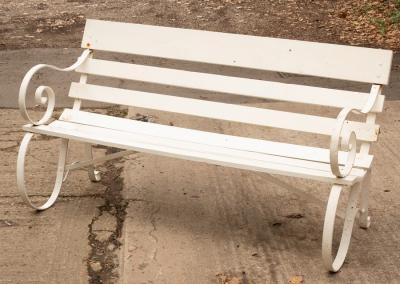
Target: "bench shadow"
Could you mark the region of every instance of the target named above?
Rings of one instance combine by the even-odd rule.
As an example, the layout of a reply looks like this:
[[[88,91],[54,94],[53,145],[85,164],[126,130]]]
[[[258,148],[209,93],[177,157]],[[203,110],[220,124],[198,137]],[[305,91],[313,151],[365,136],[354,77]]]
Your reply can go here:
[[[275,176],[238,170],[234,170],[233,174],[237,176],[232,183],[225,185],[217,184],[202,195],[196,194],[202,191],[196,183],[183,194],[177,190],[156,187],[143,189],[152,192],[151,197],[140,201],[146,203],[130,218],[138,218],[143,222],[150,222],[149,215],[153,217],[159,228],[168,228],[180,233],[189,235],[196,239],[211,239],[219,244],[229,244],[230,249],[224,250],[227,255],[236,254],[235,250],[242,250],[240,258],[244,254],[251,258],[259,258],[276,266],[285,265],[288,255],[292,256],[293,263],[306,260],[321,260],[321,250],[322,232],[326,203],[329,192],[328,186],[318,182],[308,186],[302,186],[305,190],[300,189],[302,182],[296,185],[297,178],[288,182],[286,177]],[[361,239],[354,242],[360,255],[367,253],[368,240],[355,223],[353,239]],[[328,188],[320,188],[323,193],[315,196],[310,193],[304,194],[312,187],[323,185]],[[244,178],[252,187],[235,186],[236,179]],[[343,221],[339,216],[337,223],[338,228],[342,225]],[[254,185],[260,181],[264,182],[262,186]],[[318,266],[319,270],[323,269],[322,262]],[[130,206],[136,206],[134,201]],[[134,187],[127,190],[135,190]]]

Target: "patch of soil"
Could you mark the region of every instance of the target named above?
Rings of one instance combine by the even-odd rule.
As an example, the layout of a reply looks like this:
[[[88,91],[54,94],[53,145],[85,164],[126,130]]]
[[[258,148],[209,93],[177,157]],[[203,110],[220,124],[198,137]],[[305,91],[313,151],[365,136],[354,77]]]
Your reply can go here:
[[[369,46],[400,50],[399,22],[400,18],[400,1],[341,0],[335,1],[324,0],[316,1],[289,0],[285,1],[265,0],[173,0],[169,1],[153,0],[139,0],[135,1],[121,0],[55,0],[51,1],[41,0],[2,0],[0,7],[0,49],[12,49],[32,47],[79,47],[86,18],[90,18],[200,29],[295,39]]]
[[[400,0],[386,1],[356,0],[358,1],[341,1],[340,9],[337,9],[331,18],[332,26],[337,29],[341,29],[340,40],[350,44],[377,47],[382,47],[395,50],[400,50]]]
[[[104,204],[98,207],[98,211],[92,220],[88,227],[89,231],[88,237],[88,241],[91,248],[87,261],[87,266],[89,278],[89,283],[93,284],[102,283],[114,283],[119,276],[117,270],[119,265],[118,260],[118,251],[121,246],[120,238],[122,234],[122,230],[126,215],[126,209],[129,203],[122,197],[123,181],[121,175],[123,168],[122,166],[117,166],[114,160],[106,163],[107,170],[102,173],[101,183],[106,187],[103,197],[104,199]],[[104,239],[99,236],[93,229],[96,223],[103,214],[109,214],[115,219],[116,225],[115,229],[110,232],[109,236]],[[116,107],[112,107],[107,110],[107,115],[114,115],[120,117],[125,117],[128,110]],[[106,154],[117,153],[118,149],[106,147]]]
[[[113,283],[119,276],[117,272],[118,264],[118,251],[121,245],[120,239],[121,237],[124,220],[125,220],[127,203],[123,198],[121,193],[123,184],[123,180],[120,176],[122,171],[122,167],[117,167],[111,162],[106,163],[107,171],[103,173],[101,183],[107,187],[107,188],[104,194],[104,204],[98,208],[98,212],[94,217],[88,227],[89,228],[88,241],[91,248],[87,261],[87,266],[90,284],[105,283]],[[110,236],[103,240],[93,231],[93,227],[102,215],[108,213],[115,218],[117,224],[115,231],[111,232]],[[106,154],[111,154],[115,152],[115,149],[109,148]]]

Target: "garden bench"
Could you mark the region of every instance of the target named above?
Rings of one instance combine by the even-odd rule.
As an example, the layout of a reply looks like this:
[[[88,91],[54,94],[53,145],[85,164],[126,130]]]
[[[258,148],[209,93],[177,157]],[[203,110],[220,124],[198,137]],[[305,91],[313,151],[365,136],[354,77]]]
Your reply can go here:
[[[104,161],[131,154],[137,151],[237,168],[326,182],[331,185],[323,229],[322,248],[323,263],[329,271],[338,271],[343,263],[349,246],[354,220],[358,216],[361,228],[367,228],[370,224],[368,213],[368,195],[373,157],[369,152],[371,143],[377,140],[380,128],[375,122],[376,114],[383,110],[382,86],[388,84],[392,57],[392,51],[367,48],[253,36],[93,20],[87,20],[82,43],[83,52],[74,65],[64,69],[42,64],[34,67],[24,76],[19,93],[19,105],[22,116],[30,123],[22,128],[26,132],[19,149],[17,167],[17,181],[19,190],[26,203],[38,210],[45,210],[55,202],[68,171],[84,167],[88,168],[90,180],[96,181],[100,180],[99,172],[95,170],[94,165]],[[287,143],[235,136],[140,121],[89,112],[80,109],[83,100],[94,101],[163,111],[316,134],[330,137],[330,144],[323,148]],[[243,96],[336,108],[338,117],[328,117],[169,95],[151,92],[96,85],[86,82],[89,75],[137,81],[149,85],[171,86],[191,90],[198,90],[216,93]],[[53,192],[45,204],[37,206],[31,202],[25,188],[24,173],[24,163],[28,145],[34,133],[62,138],[57,173]],[[40,86],[36,89],[35,98],[37,102],[48,106],[41,120],[35,121],[28,115],[25,101],[29,84],[34,74],[45,67],[58,71],[74,71],[81,74],[80,81],[71,83],[69,95],[74,101],[72,108],[64,110],[58,119],[51,120],[55,103],[55,94],[49,86]],[[371,85],[369,93],[267,81],[218,73],[221,66],[242,70],[273,71],[366,83]],[[211,73],[95,59],[92,54],[97,50],[158,58],[187,63],[204,64],[216,71]],[[332,244],[334,224],[339,197],[343,188],[350,190],[340,244],[336,257],[332,257]],[[86,158],[65,166],[69,140],[85,142]],[[92,157],[92,145],[103,145],[122,149],[123,151],[97,158]],[[354,112],[366,120],[352,121],[346,117]]]

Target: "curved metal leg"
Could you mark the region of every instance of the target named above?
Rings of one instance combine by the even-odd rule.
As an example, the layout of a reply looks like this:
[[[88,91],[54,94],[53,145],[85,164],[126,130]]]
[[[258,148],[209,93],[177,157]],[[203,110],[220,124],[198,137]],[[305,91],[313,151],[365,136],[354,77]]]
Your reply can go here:
[[[322,247],[322,256],[324,265],[330,272],[337,272],[343,264],[349,247],[354,221],[359,209],[357,208],[357,204],[360,188],[360,184],[357,184],[351,187],[350,194],[346,210],[346,214],[344,222],[342,235],[336,257],[333,260],[332,253],[332,245],[334,226],[336,216],[336,212],[339,199],[343,186],[334,184],[332,187],[327,206],[323,230]]]
[[[56,179],[54,187],[52,192],[49,198],[43,205],[39,206],[34,205],[29,199],[25,185],[25,159],[28,146],[29,143],[34,134],[32,133],[26,133],[21,143],[18,154],[17,163],[17,186],[21,196],[28,205],[37,210],[44,210],[48,208],[53,205],[57,198],[59,194],[63,180],[64,170],[67,155],[68,145],[68,139],[62,139],[60,150]]]
[[[93,165],[89,165],[88,168],[88,173],[89,179],[93,182],[99,182],[101,179],[100,171],[96,170],[94,166]],[[89,160],[93,160],[93,158],[92,145],[88,143],[85,143],[85,150],[86,156]]]
[[[369,217],[368,215],[368,197],[371,180],[371,170],[368,170],[368,171],[362,182],[360,195],[361,194],[360,210],[359,223],[360,227],[364,229],[368,229],[370,225],[371,221],[370,215]]]

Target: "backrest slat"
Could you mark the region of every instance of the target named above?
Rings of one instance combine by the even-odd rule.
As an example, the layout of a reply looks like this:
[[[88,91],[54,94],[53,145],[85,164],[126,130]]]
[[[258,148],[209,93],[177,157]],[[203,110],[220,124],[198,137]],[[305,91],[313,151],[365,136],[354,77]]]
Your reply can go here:
[[[94,20],[87,20],[81,47],[93,49],[163,58],[246,68],[291,73],[337,79],[379,84],[388,84],[392,57],[392,51],[386,50],[291,40],[214,32],[172,28]]]
[[[88,84],[72,83],[69,94],[70,97],[125,105],[185,114],[257,125],[273,127],[320,134],[327,135],[331,135],[336,124],[336,119],[331,118],[295,113],[230,104],[157,94]],[[376,125],[369,125],[365,123],[351,121],[345,125],[345,131],[354,130],[358,139],[362,141],[376,141],[379,127]]]
[[[259,80],[195,72],[165,68],[125,63],[95,59],[89,59],[76,70],[86,74],[97,75],[121,79],[133,80],[148,83],[187,88],[212,92],[218,92],[269,99],[342,108],[349,107],[361,110],[371,94],[365,93],[348,91],[306,86]],[[384,96],[380,94],[372,110],[374,112],[381,112],[383,108]]]

